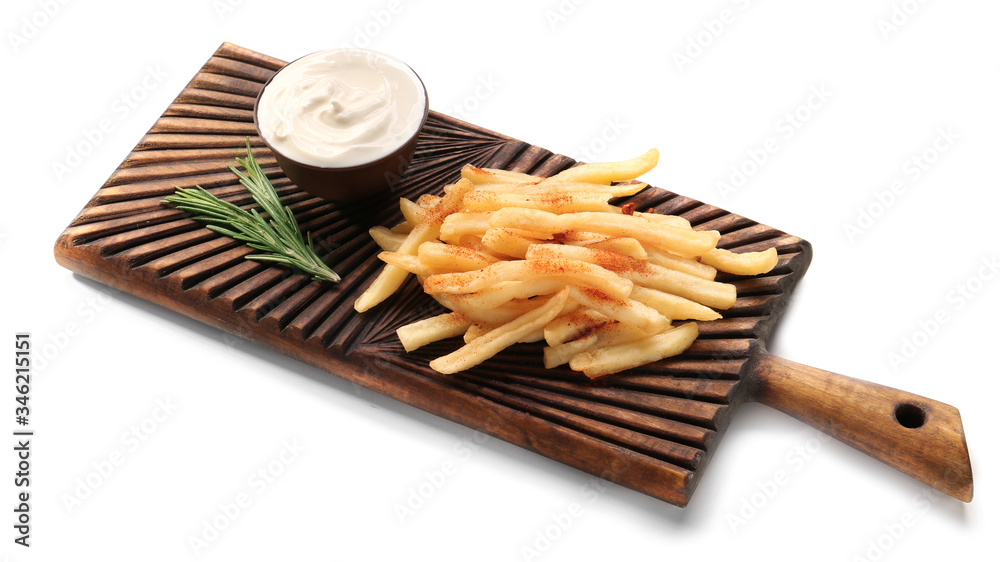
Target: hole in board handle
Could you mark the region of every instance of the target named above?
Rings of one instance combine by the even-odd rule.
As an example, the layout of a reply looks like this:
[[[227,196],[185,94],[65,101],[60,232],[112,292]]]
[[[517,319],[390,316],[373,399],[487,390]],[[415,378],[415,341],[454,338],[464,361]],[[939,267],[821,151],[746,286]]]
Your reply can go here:
[[[897,422],[904,427],[914,429],[921,427],[926,422],[926,412],[918,405],[910,403],[899,403],[894,410],[894,415]]]

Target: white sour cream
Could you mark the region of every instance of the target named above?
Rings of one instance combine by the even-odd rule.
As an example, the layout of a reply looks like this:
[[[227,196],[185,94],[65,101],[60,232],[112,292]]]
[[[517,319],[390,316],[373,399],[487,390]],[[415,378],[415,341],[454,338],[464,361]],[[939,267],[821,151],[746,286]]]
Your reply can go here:
[[[263,91],[257,105],[258,124],[265,139],[273,148],[292,160],[319,167],[346,167],[364,164],[388,155],[407,142],[420,127],[426,103],[425,89],[417,75],[404,63],[380,53],[359,49],[336,49],[315,53],[296,60],[279,71]]]

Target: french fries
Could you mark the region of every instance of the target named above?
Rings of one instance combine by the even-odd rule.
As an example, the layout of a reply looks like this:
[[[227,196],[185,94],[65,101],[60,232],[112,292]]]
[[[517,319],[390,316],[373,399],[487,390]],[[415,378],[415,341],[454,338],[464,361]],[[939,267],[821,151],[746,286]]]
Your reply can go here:
[[[528,248],[533,244],[545,242],[541,239],[527,237],[512,229],[496,228],[490,228],[483,235],[481,239],[482,244],[494,251],[507,256],[520,259],[524,259]]]
[[[652,149],[643,155],[633,159],[620,162],[608,163],[586,164],[570,168],[542,181],[542,183],[553,183],[563,181],[575,181],[601,184],[634,179],[654,168],[658,162],[659,153],[657,149]]]
[[[599,288],[616,298],[626,298],[634,287],[632,282],[596,265],[572,259],[539,259],[531,260],[499,261],[480,270],[458,273],[450,273],[435,275],[426,278],[423,284],[425,292],[432,295],[437,293],[466,294],[483,290],[497,283],[510,280],[528,281],[542,279],[560,279],[566,284],[580,284],[588,287]]]
[[[700,256],[701,263],[725,272],[740,275],[757,275],[771,271],[777,263],[777,252],[775,248],[769,248],[765,251],[737,254],[724,249],[716,248]]]
[[[741,275],[761,275],[777,265],[776,249],[740,254],[718,248],[719,232],[696,230],[682,217],[635,211],[635,205],[611,206],[609,199],[634,195],[647,186],[635,179],[656,165],[659,153],[654,149],[639,157],[620,162],[579,165],[547,178],[516,172],[465,165],[458,182],[445,186],[442,195],[423,194],[415,201],[400,199],[404,222],[391,228],[375,227],[369,231],[383,251],[378,255],[387,265],[354,304],[359,313],[371,309],[399,289],[408,274],[415,274],[426,292],[451,312],[414,322],[396,330],[406,352],[443,339],[461,336],[464,346],[430,362],[430,367],[446,375],[472,368],[516,343],[545,341],[542,360],[547,369],[567,365],[590,379],[605,376],[682,353],[698,336],[698,321],[713,321],[737,302],[735,286],[715,281],[717,271]]]
[[[705,263],[689,258],[684,258],[651,248],[647,250],[647,258],[650,263],[663,267],[690,274],[710,281],[715,279],[717,272],[715,268]]]
[[[407,353],[433,342],[464,334],[473,324],[461,313],[451,312],[432,317],[403,326],[397,330],[397,334]]]
[[[514,207],[534,209],[555,213],[574,212],[578,210],[589,211],[608,212],[611,208],[607,201],[613,196],[610,191],[598,192],[579,191],[575,192],[515,193],[505,191],[475,190],[466,195],[464,199],[465,206],[468,210],[482,212],[499,210],[508,207]]]
[[[529,183],[535,183],[541,181],[543,178],[526,174],[500,169],[478,168],[467,164],[462,168],[461,173],[462,178],[466,179],[477,185]]]
[[[419,257],[399,252],[381,252],[377,257],[391,267],[397,268],[407,273],[416,275],[419,277],[426,277],[440,272],[421,262]]]
[[[400,205],[401,211],[405,220],[410,226],[412,228],[426,220],[428,209],[421,206],[417,203],[405,198],[400,198]]]
[[[596,311],[590,310],[582,310],[569,313],[559,317],[545,326],[543,333],[544,338],[549,346],[555,346],[584,336],[593,329],[605,324],[609,321],[608,317]]]
[[[559,279],[542,279],[522,281],[506,281],[495,284],[485,289],[466,295],[464,302],[467,306],[472,306],[484,310],[493,309],[516,299],[528,299],[542,295],[547,295],[557,292],[567,284]]]
[[[438,237],[442,223],[447,216],[460,210],[463,196],[475,187],[469,180],[460,180],[451,191],[423,215],[423,220],[409,232],[396,251],[404,254],[415,255],[421,243],[432,241]],[[401,286],[407,275],[406,271],[390,264],[385,267],[380,274],[359,298],[354,302],[356,311],[363,312],[384,301]]]
[[[700,277],[658,266],[645,261],[612,252],[584,247],[553,245],[532,245],[525,254],[528,259],[574,259],[593,264],[614,272],[638,285],[668,292],[708,306],[720,309],[728,309],[735,303],[736,295],[735,286],[706,280]]]
[[[722,317],[718,312],[708,307],[680,296],[666,292],[634,285],[630,298],[652,308],[669,320],[695,320],[708,321],[718,319]]]
[[[543,210],[522,208],[504,208],[493,213],[490,218],[490,226],[513,228],[553,235],[564,231],[585,231],[611,236],[635,238],[643,243],[684,256],[693,257],[699,256],[715,248],[721,235],[716,231],[697,231],[664,224],[639,216],[612,213],[578,212],[563,214],[555,214]]]
[[[543,360],[545,367],[550,369],[570,362],[579,355],[592,350],[642,340],[651,336],[647,333],[627,324],[611,321],[598,327],[583,337],[572,340],[559,345],[548,347],[543,350]],[[672,330],[669,326],[664,331]]]
[[[530,182],[528,183],[500,183],[477,185],[477,191],[486,192],[500,192],[510,194],[541,195],[546,194],[604,193],[614,197],[622,197],[634,195],[649,185],[641,182],[623,183],[612,185],[606,185],[582,182]],[[681,218],[667,215],[662,215],[673,220],[685,220]]]
[[[429,266],[456,272],[477,270],[497,262],[497,258],[463,246],[436,243],[432,242],[425,242],[418,247],[417,256],[421,262]]]
[[[476,212],[463,212],[451,214],[445,218],[440,228],[440,239],[445,242],[451,244],[457,244],[463,236],[467,235],[482,236],[491,228],[489,222],[491,213],[485,212],[480,213]]]
[[[585,307],[603,314],[608,317],[627,325],[633,326],[644,332],[651,334],[658,333],[670,326],[670,321],[654,309],[634,300],[617,298],[598,289],[588,288],[579,288],[573,285],[569,286],[570,296],[574,301]]]
[[[395,252],[406,238],[406,234],[398,233],[384,227],[377,226],[370,229],[369,233],[382,250],[386,251]]]
[[[648,258],[649,254],[639,241],[633,238],[608,238],[606,239],[593,242],[585,241],[580,242],[576,241],[566,243],[573,245],[582,245],[592,249],[603,250],[620,254],[635,258],[644,260]]]
[[[619,372],[679,354],[689,347],[698,335],[697,325],[692,322],[640,340],[634,340],[609,346],[575,355],[569,362],[570,368],[582,372],[591,379]]]
[[[455,352],[431,361],[430,365],[434,370],[446,374],[452,374],[475,366],[495,355],[507,347],[541,329],[561,312],[567,301],[569,290],[568,286],[543,305],[473,340]]]

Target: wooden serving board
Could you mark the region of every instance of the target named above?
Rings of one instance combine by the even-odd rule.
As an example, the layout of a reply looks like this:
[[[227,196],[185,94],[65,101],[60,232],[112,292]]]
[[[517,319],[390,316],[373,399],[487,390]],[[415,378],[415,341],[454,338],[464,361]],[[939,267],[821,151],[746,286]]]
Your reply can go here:
[[[367,229],[401,221],[397,197],[441,192],[442,185],[456,181],[464,163],[550,176],[576,163],[570,158],[432,111],[422,132],[413,162],[392,196],[340,205],[310,196],[289,183],[257,136],[252,121],[253,101],[267,79],[285,62],[229,44],[223,43],[63,233],[54,247],[57,261],[69,269],[283,353],[375,391],[665,501],[686,506],[737,406],[747,400],[758,400],[781,409],[967,502],[972,496],[972,477],[958,410],[935,401],[796,364],[768,355],[763,347],[811,259],[811,246],[800,238],[684,196],[651,187],[631,199],[639,209],[682,215],[698,229],[721,231],[720,247],[742,252],[777,247],[780,263],[769,275],[728,279],[738,287],[737,303],[721,320],[700,324],[701,336],[684,355],[592,383],[566,368],[544,370],[538,343],[515,346],[476,369],[456,376],[439,375],[427,366],[429,360],[456,348],[456,341],[440,342],[407,355],[394,333],[400,325],[444,311],[411,280],[393,299],[362,315],[351,304],[382,267]],[[249,135],[257,158],[304,229],[311,232],[322,256],[345,278],[339,285],[323,285],[288,270],[244,259],[253,250],[213,232],[159,201],[177,186],[199,185],[238,205],[248,205],[252,200],[226,166],[243,153]]]

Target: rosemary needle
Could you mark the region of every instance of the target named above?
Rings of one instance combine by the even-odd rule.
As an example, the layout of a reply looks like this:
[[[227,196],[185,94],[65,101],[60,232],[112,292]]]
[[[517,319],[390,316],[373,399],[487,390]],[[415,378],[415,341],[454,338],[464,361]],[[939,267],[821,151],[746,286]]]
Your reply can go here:
[[[207,223],[207,228],[245,243],[249,246],[264,253],[247,255],[247,259],[282,264],[298,269],[319,281],[340,282],[340,276],[324,263],[315,250],[310,234],[303,235],[291,210],[282,204],[276,191],[254,158],[247,137],[247,155],[245,159],[236,158],[236,162],[244,169],[245,173],[230,164],[229,169],[235,173],[267,218],[255,209],[248,211],[219,198],[199,186],[191,188],[176,188],[175,194],[164,198],[164,202],[172,204],[181,209],[195,214],[194,219]]]

